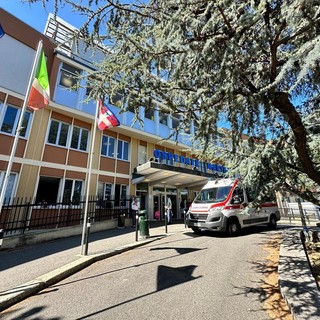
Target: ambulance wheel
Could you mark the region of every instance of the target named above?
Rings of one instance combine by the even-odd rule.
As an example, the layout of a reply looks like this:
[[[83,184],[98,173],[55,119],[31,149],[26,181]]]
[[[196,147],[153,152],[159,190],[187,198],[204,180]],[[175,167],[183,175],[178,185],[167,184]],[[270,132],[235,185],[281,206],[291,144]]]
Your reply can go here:
[[[227,231],[227,232],[229,236],[234,237],[238,235],[241,227],[240,226],[238,220],[234,219],[232,219],[228,222]]]
[[[269,220],[268,227],[271,229],[276,229],[277,225],[277,222],[276,217],[273,213],[270,217],[270,222]]]
[[[196,234],[200,235],[201,233],[201,229],[197,228],[192,228],[193,232]]]

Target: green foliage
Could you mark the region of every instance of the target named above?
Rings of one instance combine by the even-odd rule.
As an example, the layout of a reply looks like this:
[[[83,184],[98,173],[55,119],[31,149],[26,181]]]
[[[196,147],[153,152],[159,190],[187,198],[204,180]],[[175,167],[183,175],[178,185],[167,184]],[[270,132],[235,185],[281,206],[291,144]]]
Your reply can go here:
[[[242,1],[220,0],[213,1],[201,0],[158,0],[125,2],[121,1],[77,1],[66,0],[78,13],[87,16],[87,21],[75,36],[84,40],[91,46],[101,48],[102,43],[106,49],[106,56],[95,75],[98,82],[93,88],[92,97],[122,91],[126,99],[122,108],[145,106],[155,103],[162,113],[181,113],[184,117],[182,126],[189,126],[192,121],[197,128],[195,146],[202,145],[201,156],[211,159],[219,158],[230,166],[230,173],[241,174],[247,183],[254,186],[263,195],[271,189],[282,189],[296,192],[305,197],[317,196],[314,192],[320,183],[319,160],[319,126],[318,122],[319,94],[320,5],[318,0],[260,0]],[[217,150],[216,141],[221,140],[220,129],[223,125],[227,130],[225,148]],[[57,9],[64,4],[61,0],[55,0]]]

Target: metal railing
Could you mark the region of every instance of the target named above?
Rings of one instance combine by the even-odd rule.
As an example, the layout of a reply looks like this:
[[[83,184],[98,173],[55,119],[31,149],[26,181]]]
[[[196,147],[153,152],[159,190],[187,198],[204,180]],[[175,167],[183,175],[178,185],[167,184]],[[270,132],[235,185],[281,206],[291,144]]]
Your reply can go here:
[[[281,216],[288,218],[291,223],[291,220],[300,219],[301,217],[299,208],[285,207],[280,208],[282,209],[282,213]],[[310,224],[310,220],[320,220],[320,214],[319,209],[306,208],[302,208],[303,216],[308,223]]]
[[[66,202],[66,201],[48,204],[49,203],[37,203],[28,199],[15,199],[8,204],[3,205],[0,216],[0,229],[4,230],[5,235],[22,234],[27,231],[51,229],[81,225],[83,224],[85,205],[85,198],[74,201]],[[129,214],[130,202],[130,198],[124,199],[109,199],[107,200],[99,199],[95,196],[89,197],[87,214],[90,219],[91,223],[114,219],[118,219],[120,215]]]

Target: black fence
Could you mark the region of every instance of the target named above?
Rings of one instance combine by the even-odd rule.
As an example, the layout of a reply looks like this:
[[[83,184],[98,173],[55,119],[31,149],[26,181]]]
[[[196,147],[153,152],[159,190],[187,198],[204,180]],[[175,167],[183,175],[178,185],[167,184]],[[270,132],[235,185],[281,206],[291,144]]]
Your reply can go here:
[[[33,201],[25,199],[15,199],[8,204],[7,202],[3,205],[0,216],[0,229],[4,229],[5,235],[20,234],[33,230],[53,229],[72,226],[83,225],[83,223],[86,207],[87,205],[87,215],[91,223],[108,220],[117,219],[121,216],[130,214],[130,198],[124,199],[110,199],[106,200],[100,199],[91,195],[87,203],[85,198],[74,201],[66,202],[66,201],[48,204],[46,203],[36,203],[34,198]]]

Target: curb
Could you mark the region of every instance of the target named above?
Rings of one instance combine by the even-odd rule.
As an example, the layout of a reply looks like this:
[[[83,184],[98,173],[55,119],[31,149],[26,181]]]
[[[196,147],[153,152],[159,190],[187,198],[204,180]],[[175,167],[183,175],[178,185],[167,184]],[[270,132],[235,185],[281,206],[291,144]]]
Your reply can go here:
[[[280,247],[278,273],[279,281],[279,287],[282,295],[286,301],[294,320],[320,320],[320,293],[315,280],[311,272],[309,264],[301,239],[301,228],[299,229],[293,229],[285,233]]]
[[[139,247],[155,241],[167,236],[168,235],[163,236],[156,236],[151,238],[145,239],[140,242],[134,243],[88,256],[83,256],[79,255],[79,259],[76,260],[39,277],[33,280],[7,291],[0,293],[0,313],[6,309],[43,290],[82,270],[87,267],[96,262],[122,253]]]

